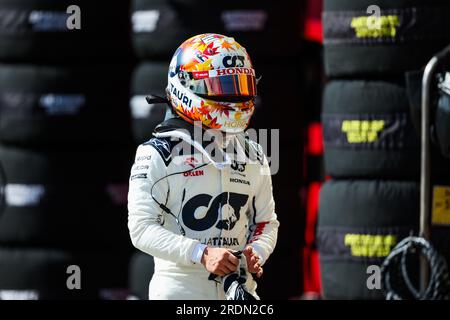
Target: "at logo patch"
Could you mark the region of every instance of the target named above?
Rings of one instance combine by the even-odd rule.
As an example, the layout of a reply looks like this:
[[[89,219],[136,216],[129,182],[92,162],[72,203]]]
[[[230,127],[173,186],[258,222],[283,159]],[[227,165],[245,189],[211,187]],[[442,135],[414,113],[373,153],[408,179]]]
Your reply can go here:
[[[229,192],[223,192],[214,198],[210,195],[206,194],[198,194],[187,201],[182,210],[182,219],[185,226],[190,229],[196,231],[204,231],[213,227],[214,226],[219,229],[228,230],[232,230],[239,219],[241,215],[240,212],[243,206],[247,203],[249,196],[244,194]],[[201,218],[197,218],[194,214],[200,207],[206,207],[207,211]],[[218,220],[219,216],[223,217],[225,219]]]
[[[222,61],[223,65],[227,68],[232,67],[244,67],[245,63],[244,65],[245,57],[243,56],[237,55],[235,56],[225,56]]]
[[[244,172],[246,168],[246,164],[245,162],[241,162],[233,161],[232,165],[231,163],[231,168],[236,171],[240,172]]]

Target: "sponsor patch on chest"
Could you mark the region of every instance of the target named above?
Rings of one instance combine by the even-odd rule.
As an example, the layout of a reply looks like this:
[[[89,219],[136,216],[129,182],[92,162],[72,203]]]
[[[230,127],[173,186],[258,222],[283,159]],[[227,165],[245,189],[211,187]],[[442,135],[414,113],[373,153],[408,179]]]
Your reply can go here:
[[[244,179],[236,178],[230,178],[230,182],[234,183],[238,183],[243,184],[250,186],[250,181]]]
[[[204,171],[202,170],[197,170],[193,171],[188,171],[183,173],[183,176],[186,177],[193,177],[202,176],[204,175]]]

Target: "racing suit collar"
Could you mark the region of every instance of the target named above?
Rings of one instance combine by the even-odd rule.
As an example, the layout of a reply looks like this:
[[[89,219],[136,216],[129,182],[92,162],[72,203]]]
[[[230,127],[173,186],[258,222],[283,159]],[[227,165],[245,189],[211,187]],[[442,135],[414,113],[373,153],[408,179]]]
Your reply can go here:
[[[158,138],[171,138],[180,139],[188,143],[203,154],[203,156],[217,168],[222,169],[231,165],[233,159],[245,159],[245,152],[243,147],[244,133],[223,135],[219,132],[215,132],[211,130],[204,130],[203,128],[197,127],[185,121],[179,117],[174,117],[164,121],[156,127],[153,135]],[[211,155],[210,143],[215,143],[217,147],[213,148],[213,149],[220,154]],[[232,142],[235,147],[231,148],[233,153],[231,157],[228,151],[224,149]],[[217,159],[223,159],[223,161],[217,161]]]

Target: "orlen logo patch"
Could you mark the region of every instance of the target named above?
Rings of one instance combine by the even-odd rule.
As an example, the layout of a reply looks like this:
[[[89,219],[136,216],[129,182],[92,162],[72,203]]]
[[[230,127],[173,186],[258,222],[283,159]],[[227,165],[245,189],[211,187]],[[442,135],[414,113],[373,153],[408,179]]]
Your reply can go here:
[[[183,173],[184,176],[187,177],[191,177],[202,176],[204,175],[204,171],[202,170],[194,170],[196,171],[191,171]]]
[[[199,162],[194,158],[196,157],[190,157],[185,159],[184,164],[190,166],[190,167],[195,168],[197,163]]]
[[[198,163],[197,159],[194,157],[190,157],[185,159],[184,164],[189,166],[193,169],[197,167]],[[184,172],[183,175],[185,177],[189,177],[202,176],[204,175],[204,171],[202,170],[196,170],[192,171]]]

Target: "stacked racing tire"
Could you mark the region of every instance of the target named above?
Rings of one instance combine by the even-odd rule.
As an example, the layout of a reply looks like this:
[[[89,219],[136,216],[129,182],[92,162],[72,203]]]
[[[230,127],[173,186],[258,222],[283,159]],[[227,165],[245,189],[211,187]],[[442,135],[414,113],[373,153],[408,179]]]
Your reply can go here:
[[[87,1],[26,0],[22,1],[0,0],[0,161],[1,195],[0,220],[0,299],[38,300],[43,299],[115,299],[126,298],[126,293],[131,244],[128,236],[126,203],[128,175],[132,160],[130,118],[128,105],[130,44],[129,37],[129,3],[125,1],[106,7],[104,3]]]
[[[322,123],[323,129],[325,170],[331,178],[321,189],[317,234],[324,299],[384,299],[381,287],[370,282],[373,266],[379,266],[398,242],[409,235],[418,233],[419,219],[420,135],[417,124],[417,97],[420,93],[421,85],[411,81],[411,72],[423,68],[433,55],[443,49],[450,41],[450,25],[447,18],[450,8],[448,2],[411,0],[379,1],[373,6],[373,1],[349,0],[326,0],[323,15],[325,69],[328,79],[323,95]],[[433,150],[433,222],[432,241],[440,252],[449,258],[450,254],[448,243],[449,231],[444,202],[448,200],[448,187],[450,183],[449,162]],[[413,282],[418,286],[418,272],[413,273]]]

